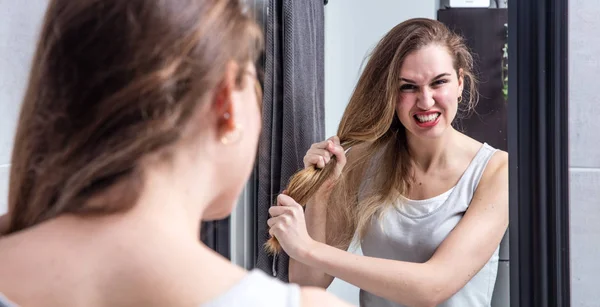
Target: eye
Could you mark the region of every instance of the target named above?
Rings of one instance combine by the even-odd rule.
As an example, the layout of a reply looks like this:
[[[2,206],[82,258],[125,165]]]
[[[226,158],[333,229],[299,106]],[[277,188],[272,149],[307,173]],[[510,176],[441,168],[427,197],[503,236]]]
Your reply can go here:
[[[417,87],[411,84],[403,84],[400,88],[401,91],[404,92],[408,92],[416,90]]]
[[[447,79],[439,79],[441,80],[437,80],[433,82],[433,86],[439,86],[449,82]]]

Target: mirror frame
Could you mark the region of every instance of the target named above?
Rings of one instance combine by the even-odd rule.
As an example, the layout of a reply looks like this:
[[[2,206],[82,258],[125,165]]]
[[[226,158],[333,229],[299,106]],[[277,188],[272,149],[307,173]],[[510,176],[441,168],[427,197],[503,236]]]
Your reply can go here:
[[[570,306],[569,210],[568,103],[568,0],[529,0],[525,1],[512,1],[509,5],[509,62],[512,67],[509,82],[508,130],[510,205],[510,307],[549,306]]]

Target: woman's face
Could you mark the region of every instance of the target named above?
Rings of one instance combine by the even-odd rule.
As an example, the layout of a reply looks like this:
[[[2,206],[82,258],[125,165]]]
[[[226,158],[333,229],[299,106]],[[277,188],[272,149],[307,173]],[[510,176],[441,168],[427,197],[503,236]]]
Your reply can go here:
[[[458,99],[462,95],[463,83],[462,70],[455,71],[453,60],[446,48],[433,44],[424,47],[408,55],[404,61],[400,73],[401,78],[399,87],[400,91],[396,108],[397,116],[406,129],[408,134],[420,138],[439,138],[449,128],[457,113]]]

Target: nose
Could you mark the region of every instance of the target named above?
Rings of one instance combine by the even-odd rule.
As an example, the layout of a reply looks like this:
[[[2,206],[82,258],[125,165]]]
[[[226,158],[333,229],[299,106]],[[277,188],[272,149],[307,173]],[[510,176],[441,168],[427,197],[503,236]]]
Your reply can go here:
[[[435,103],[435,101],[433,97],[433,92],[430,88],[424,87],[421,92],[419,96],[418,95],[417,107],[423,110],[428,110],[432,108]]]

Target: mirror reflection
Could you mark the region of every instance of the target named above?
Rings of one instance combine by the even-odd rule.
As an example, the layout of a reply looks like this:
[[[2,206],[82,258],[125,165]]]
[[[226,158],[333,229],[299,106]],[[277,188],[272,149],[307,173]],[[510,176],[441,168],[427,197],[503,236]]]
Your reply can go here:
[[[331,1],[325,8],[325,137],[312,143],[303,156],[304,170],[290,177],[285,193],[277,198],[278,207],[270,208],[269,233],[277,238],[266,242],[270,253],[284,250],[289,257],[289,281],[303,285],[319,286],[356,305],[369,306],[509,306],[508,269],[508,243],[505,237],[508,224],[508,162],[506,135],[506,108],[508,87],[507,18],[506,3],[488,3],[482,7],[461,7],[459,1],[408,6],[404,3],[377,5]],[[275,256],[272,265],[281,268]],[[368,22],[358,24],[357,18]]]

